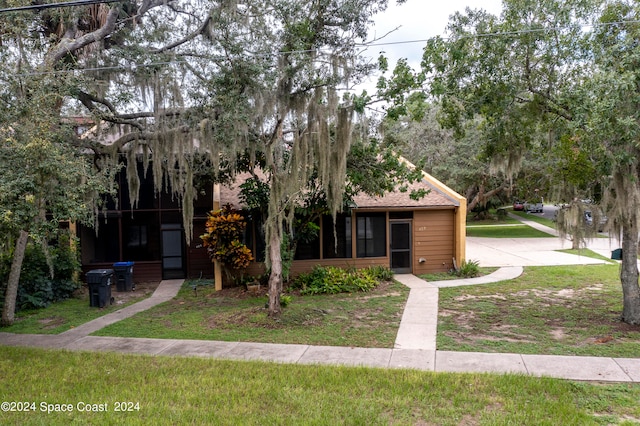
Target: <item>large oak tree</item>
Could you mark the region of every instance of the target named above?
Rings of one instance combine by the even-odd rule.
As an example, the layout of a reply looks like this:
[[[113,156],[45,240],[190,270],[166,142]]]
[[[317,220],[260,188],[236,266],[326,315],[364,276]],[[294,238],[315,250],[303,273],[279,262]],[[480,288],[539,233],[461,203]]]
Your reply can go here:
[[[312,173],[317,173],[316,183],[324,190],[330,211],[335,213],[342,205],[346,159],[356,127],[355,102],[343,94],[373,69],[359,56],[372,15],[385,9],[388,0],[270,0],[259,2],[236,0],[131,0],[125,2],[76,7],[16,12],[3,15],[0,25],[0,109],[10,112],[21,97],[29,97],[32,83],[46,76],[50,82],[44,86],[59,100],[50,113],[59,117],[70,114],[90,115],[100,125],[97,131],[83,138],[68,139],[71,146],[95,156],[96,170],[116,168],[121,155],[127,156],[130,164],[140,159],[153,175],[159,192],[165,182],[182,202],[186,237],[191,238],[194,190],[193,181],[203,163],[213,168],[215,175],[222,160],[232,164],[239,154],[263,152],[270,185],[268,216],[265,226],[268,249],[267,262],[270,267],[269,311],[274,317],[280,314],[279,298],[282,286],[280,245],[286,223]],[[135,166],[127,169],[132,205],[137,201],[139,182]],[[6,115],[1,126],[16,126],[18,122]]]

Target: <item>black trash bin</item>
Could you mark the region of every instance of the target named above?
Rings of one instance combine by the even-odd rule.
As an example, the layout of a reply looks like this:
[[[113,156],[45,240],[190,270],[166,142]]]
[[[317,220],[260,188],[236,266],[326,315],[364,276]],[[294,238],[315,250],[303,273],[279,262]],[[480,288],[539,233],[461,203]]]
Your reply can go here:
[[[133,268],[134,262],[129,261],[127,262],[118,262],[113,265],[116,277],[117,283],[116,287],[118,292],[127,291],[131,291],[135,289],[135,287],[133,284]]]
[[[619,248],[612,251],[611,258],[613,260],[622,260],[622,249]]]
[[[103,308],[108,304],[113,304],[113,299],[111,295],[111,284],[113,279],[114,271],[111,269],[97,269],[87,272],[86,275],[87,283],[89,287],[90,306]]]

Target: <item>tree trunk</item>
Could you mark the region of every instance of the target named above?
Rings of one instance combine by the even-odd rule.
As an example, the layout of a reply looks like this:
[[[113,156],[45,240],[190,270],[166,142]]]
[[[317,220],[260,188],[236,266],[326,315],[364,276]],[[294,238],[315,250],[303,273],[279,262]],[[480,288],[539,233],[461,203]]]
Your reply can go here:
[[[572,243],[572,250],[580,250],[580,239],[577,237],[573,236],[571,239]]]
[[[282,270],[281,243],[281,230],[278,230],[271,233],[268,245],[269,249],[271,269],[268,285],[268,294],[269,298],[268,307],[268,315],[272,318],[279,318],[281,314],[280,297],[282,290],[283,283]]]
[[[15,316],[15,311],[18,288],[22,265],[29,236],[28,232],[21,230],[19,237],[17,240],[12,262],[2,313],[2,317],[0,323],[4,326],[8,326],[13,324]]]
[[[640,287],[638,283],[639,272],[638,269],[638,232],[637,225],[633,224],[624,224],[622,231],[622,257],[620,277],[623,291],[623,311],[621,319],[626,323],[636,325],[640,324]]]

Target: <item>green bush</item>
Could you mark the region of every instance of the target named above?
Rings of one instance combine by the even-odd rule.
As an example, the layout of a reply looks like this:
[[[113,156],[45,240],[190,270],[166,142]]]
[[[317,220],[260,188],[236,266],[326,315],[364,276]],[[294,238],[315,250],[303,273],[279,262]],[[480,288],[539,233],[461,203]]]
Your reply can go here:
[[[393,279],[394,274],[392,270],[387,267],[379,265],[371,266],[365,269],[375,278],[381,281],[389,281]]]
[[[51,262],[53,266],[53,277],[43,249],[39,244],[30,243],[26,249],[20,277],[16,306],[17,310],[23,309],[42,308],[53,302],[69,298],[80,285],[74,279],[75,273],[80,271],[80,263],[76,253],[70,248],[70,236],[63,233],[58,239],[56,245],[48,247]],[[12,258],[8,256],[2,256],[0,270],[0,282],[2,282],[2,298],[0,302],[4,304],[4,292],[9,275]]]
[[[480,276],[480,269],[478,261],[468,261],[464,260],[458,269],[455,273],[456,276],[464,278],[471,278]]]
[[[293,300],[293,296],[289,295],[284,295],[284,294],[280,296],[280,306],[284,308],[285,307],[287,307]]]
[[[302,295],[327,294],[332,294],[350,292],[364,292],[369,291],[376,287],[381,280],[380,276],[389,276],[386,272],[375,268],[371,268],[349,271],[339,268],[330,266],[326,267],[320,266],[316,266],[310,273],[304,274],[300,274],[292,283],[292,288],[299,288]]]

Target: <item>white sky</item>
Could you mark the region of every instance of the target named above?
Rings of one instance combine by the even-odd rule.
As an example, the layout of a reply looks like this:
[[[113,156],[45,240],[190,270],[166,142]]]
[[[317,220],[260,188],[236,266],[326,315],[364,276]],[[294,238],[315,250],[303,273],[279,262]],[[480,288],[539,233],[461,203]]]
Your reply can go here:
[[[449,17],[457,11],[464,12],[466,7],[474,9],[483,9],[495,15],[500,15],[502,8],[501,0],[408,0],[402,5],[397,6],[395,0],[389,0],[389,5],[386,11],[374,17],[375,25],[369,32],[369,39],[381,37],[398,27],[398,29],[384,38],[378,43],[385,43],[415,40],[425,40],[437,35],[443,35],[449,21]],[[424,41],[415,43],[375,46],[371,47],[366,53],[375,61],[383,50],[389,61],[391,71],[399,58],[407,58],[414,68],[419,68],[423,48],[426,43]],[[372,94],[372,87],[375,87],[375,77],[372,83],[365,85],[368,92]]]

